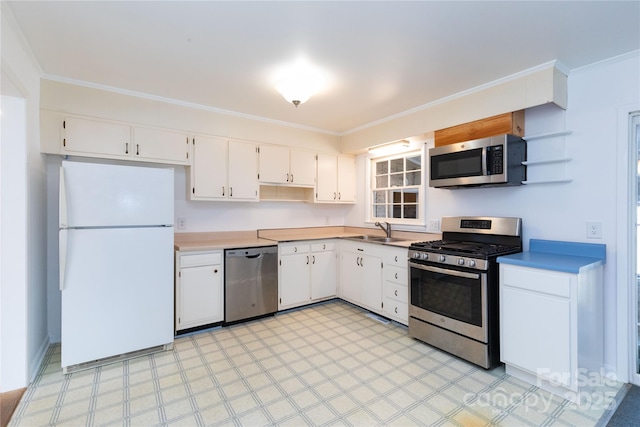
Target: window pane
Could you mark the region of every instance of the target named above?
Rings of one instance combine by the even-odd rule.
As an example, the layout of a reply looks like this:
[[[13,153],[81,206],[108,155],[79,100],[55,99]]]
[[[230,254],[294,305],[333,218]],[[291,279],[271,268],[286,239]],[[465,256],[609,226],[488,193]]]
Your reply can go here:
[[[374,203],[385,203],[386,201],[386,191],[374,191],[373,193],[374,195],[373,200],[374,198]]]
[[[397,174],[389,175],[390,179],[390,186],[393,187],[400,187],[404,186],[403,178],[403,174],[401,173]]]
[[[406,160],[406,169],[407,171],[420,170],[421,168],[421,156],[417,156],[413,157],[408,157]]]
[[[400,158],[398,159],[394,159],[390,160],[390,171],[391,173],[398,172],[403,172],[404,170],[404,158]]]
[[[374,205],[373,210],[373,214],[375,218],[386,218],[386,205]]]
[[[376,175],[380,175],[387,174],[388,172],[388,161],[382,161],[380,162],[376,162]]]
[[[420,185],[421,183],[421,174],[418,170],[418,172],[408,172],[406,175],[406,181],[407,181],[406,185],[411,186],[416,185]]]
[[[393,202],[394,203],[402,203],[402,192],[400,191],[390,191],[390,198]]]
[[[388,175],[384,175],[380,176],[377,176],[376,179],[376,188],[386,188],[389,186],[388,183]]]
[[[418,203],[418,190],[416,189],[406,189],[404,193],[404,203]]]
[[[393,213],[392,218],[402,218],[402,205],[398,204],[394,204],[393,207]]]
[[[404,208],[404,218],[414,219],[417,218],[417,206],[415,205],[405,205]]]

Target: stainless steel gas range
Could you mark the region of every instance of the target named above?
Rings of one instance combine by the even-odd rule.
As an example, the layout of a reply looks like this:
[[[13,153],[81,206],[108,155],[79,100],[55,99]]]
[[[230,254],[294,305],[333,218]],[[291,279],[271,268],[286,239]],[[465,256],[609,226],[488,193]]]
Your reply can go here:
[[[499,364],[498,273],[496,257],[522,251],[521,218],[489,217],[444,217],[441,222],[442,240],[413,243],[409,249],[410,284],[409,319],[409,333],[412,337],[439,348],[487,369],[492,368]]]

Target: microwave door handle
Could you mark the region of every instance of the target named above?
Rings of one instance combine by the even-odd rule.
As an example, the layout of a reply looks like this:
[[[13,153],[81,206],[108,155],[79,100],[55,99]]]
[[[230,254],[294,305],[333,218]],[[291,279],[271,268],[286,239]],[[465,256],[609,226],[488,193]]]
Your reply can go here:
[[[487,147],[483,147],[482,150],[482,176],[488,176],[487,163],[488,152]]]
[[[426,266],[420,264],[410,263],[410,267],[432,272],[446,274],[458,277],[473,279],[480,279],[480,274],[476,273],[471,273],[454,270],[446,269],[438,267]]]

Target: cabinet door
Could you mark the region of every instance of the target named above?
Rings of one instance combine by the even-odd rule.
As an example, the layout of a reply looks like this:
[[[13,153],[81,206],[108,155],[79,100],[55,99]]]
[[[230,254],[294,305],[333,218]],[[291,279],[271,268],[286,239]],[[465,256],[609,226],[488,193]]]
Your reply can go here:
[[[86,154],[102,156],[104,155],[109,156],[128,157],[132,154],[131,133],[131,127],[127,125],[118,124],[93,120],[74,118],[66,118],[63,124],[64,132],[62,152],[70,154]]]
[[[141,160],[175,164],[189,164],[188,153],[189,149],[188,142],[188,137],[186,133],[155,128],[139,127],[134,127],[134,139],[133,156]]]
[[[337,156],[324,154],[317,154],[317,178],[316,191],[317,195],[316,200],[320,202],[332,202],[337,201]]]
[[[289,164],[289,148],[281,146],[273,146],[266,145],[260,146],[259,161],[259,178],[260,182],[271,183],[288,183],[290,179]]]
[[[576,349],[572,349],[571,318],[571,307],[570,300],[540,293],[525,291],[504,286],[501,290],[500,297],[500,331],[501,359],[504,363],[512,365],[543,377],[552,376],[552,380],[569,387],[576,366],[573,361],[577,360]],[[546,370],[538,372],[539,367]]]
[[[311,252],[311,300],[331,297],[336,295],[336,251],[324,251],[322,252]]]
[[[229,191],[227,182],[228,166],[228,143],[226,139],[208,136],[202,136],[198,135],[193,137],[192,141],[193,147],[193,155],[191,171],[191,180],[190,199],[195,200],[224,199],[228,196]]]
[[[368,308],[377,311],[382,311],[382,277],[381,258],[367,255],[361,256],[360,265],[362,272],[361,281],[362,279],[361,292],[361,303]]]
[[[209,265],[196,267],[184,268],[180,270],[180,279],[177,298],[176,329],[182,329],[223,321],[222,276],[222,270],[220,265]]]
[[[232,200],[246,200],[255,201],[258,197],[258,185],[257,176],[258,170],[256,145],[251,143],[229,140],[229,171],[228,175],[229,189],[229,198]]]
[[[316,179],[316,161],[314,152],[291,149],[290,154],[290,183],[295,185],[306,186],[314,186]]]
[[[360,265],[361,254],[353,252],[342,252],[340,267],[340,296],[348,301],[359,304],[361,296],[361,281],[362,271]]]
[[[309,303],[310,297],[310,254],[307,252],[280,256],[279,295],[280,308],[287,308]]]
[[[356,186],[355,158],[347,157],[339,156],[337,159],[337,184],[338,202],[355,202]]]

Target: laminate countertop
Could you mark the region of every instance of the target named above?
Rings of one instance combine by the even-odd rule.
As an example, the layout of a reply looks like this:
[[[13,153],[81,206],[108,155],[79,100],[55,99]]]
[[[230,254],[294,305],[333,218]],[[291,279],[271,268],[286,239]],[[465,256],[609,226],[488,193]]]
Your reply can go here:
[[[384,236],[383,230],[361,227],[317,227],[282,229],[270,229],[250,231],[214,232],[176,233],[174,239],[174,247],[176,251],[195,251],[218,250],[276,245],[281,242],[301,241],[338,238],[345,238],[366,235]],[[392,236],[401,240],[383,244],[390,246],[407,247],[413,242],[440,239],[440,233],[421,233],[398,231],[393,231]]]

